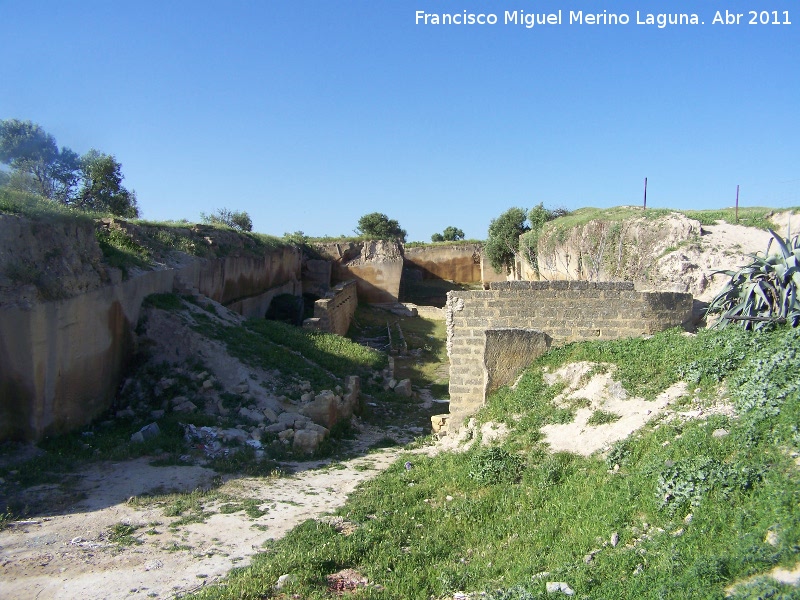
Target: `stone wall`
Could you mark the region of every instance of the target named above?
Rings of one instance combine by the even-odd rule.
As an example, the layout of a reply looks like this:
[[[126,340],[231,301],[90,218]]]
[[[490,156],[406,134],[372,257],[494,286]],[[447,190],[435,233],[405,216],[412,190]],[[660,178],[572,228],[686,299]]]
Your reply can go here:
[[[354,279],[337,285],[327,293],[325,297],[316,301],[314,307],[314,317],[305,320],[303,327],[322,330],[344,336],[350,325],[358,303],[357,283]]]
[[[481,281],[481,257],[482,249],[479,244],[455,243],[451,245],[435,245],[416,247],[404,247],[404,254],[405,267],[420,270],[423,279],[441,279],[458,283],[475,283]]]
[[[446,313],[448,336],[447,343],[450,360],[450,398],[451,428],[458,428],[465,417],[477,411],[485,402],[486,394],[498,385],[498,370],[491,367],[506,362],[517,364],[518,368],[512,373],[504,369],[499,378],[504,384],[535,358],[537,345],[558,346],[572,341],[622,338],[654,333],[667,328],[681,325],[691,318],[692,298],[690,294],[635,291],[634,283],[560,281],[550,282],[515,281],[492,283],[487,291],[449,292]],[[508,334],[496,331],[487,335],[487,331],[505,329],[528,330],[529,333]],[[529,359],[520,360],[520,354],[530,354]],[[505,343],[510,334],[515,343]],[[541,338],[530,331],[539,332],[545,336]]]

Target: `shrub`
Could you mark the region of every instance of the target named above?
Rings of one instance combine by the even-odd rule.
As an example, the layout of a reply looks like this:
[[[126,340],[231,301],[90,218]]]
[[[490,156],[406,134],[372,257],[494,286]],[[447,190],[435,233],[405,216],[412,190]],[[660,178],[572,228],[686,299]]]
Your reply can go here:
[[[737,270],[718,271],[732,277],[727,285],[711,302],[707,310],[707,314],[721,314],[716,324],[723,327],[731,323],[737,323],[748,329],[759,329],[775,323],[789,323],[795,328],[800,322],[800,300],[798,296],[800,289],[800,245],[797,234],[792,238],[783,239],[771,229],[772,238],[763,256],[752,254],[753,262]],[[772,241],[776,242],[781,253],[770,255],[769,251]]]
[[[521,457],[499,447],[482,448],[471,458],[469,476],[482,484],[515,483],[519,480],[524,465]]]

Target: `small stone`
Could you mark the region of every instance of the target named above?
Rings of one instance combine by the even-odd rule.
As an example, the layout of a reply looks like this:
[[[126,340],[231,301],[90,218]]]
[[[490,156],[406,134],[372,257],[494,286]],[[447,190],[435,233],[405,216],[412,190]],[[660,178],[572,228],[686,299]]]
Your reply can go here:
[[[454,499],[451,495],[447,495],[445,498],[446,501],[449,502],[453,500]]]
[[[207,390],[211,388],[213,385],[213,383],[211,379],[208,379],[204,381],[202,385],[203,389]]]
[[[566,595],[570,596],[574,595],[575,591],[571,589],[567,583],[563,582],[546,582],[546,589],[547,593],[555,593],[560,592]]]
[[[779,540],[779,536],[777,532],[773,530],[769,530],[766,535],[764,541],[767,544],[774,547],[778,546],[780,542]]]
[[[274,587],[277,590],[281,590],[284,586],[293,582],[294,578],[289,574],[284,574],[279,577]]]
[[[394,386],[394,392],[399,395],[406,397],[411,397],[413,394],[412,385],[410,379],[403,379]]]
[[[682,536],[685,531],[684,528],[680,528],[670,534],[674,537],[678,537]]]
[[[301,402],[306,403],[313,401],[316,395],[312,392],[307,392],[301,395]]]
[[[194,412],[197,408],[195,404],[190,401],[186,400],[180,404],[173,407],[173,411],[176,412],[187,413]]]
[[[274,423],[278,421],[278,416],[273,410],[269,408],[265,408],[262,412],[263,412],[265,418],[272,423]]]
[[[692,522],[693,518],[693,514],[692,513],[688,513],[684,518],[684,523],[688,524]]]
[[[142,431],[138,431],[131,435],[130,440],[133,443],[142,443],[144,442],[144,438],[141,432]]]
[[[244,383],[234,387],[234,393],[242,395],[248,393],[249,391],[249,385],[245,383]]]
[[[643,571],[643,566],[642,564],[638,564],[634,570],[633,573],[633,575],[638,575],[642,573]]]
[[[615,531],[611,536],[610,542],[612,546],[612,547],[616,547],[618,545],[619,541],[619,534]]]
[[[151,423],[141,428],[140,432],[141,432],[144,439],[151,439],[161,434],[158,424],[156,423]]]
[[[284,442],[288,442],[288,440],[292,439],[295,433],[293,429],[287,429],[283,431],[281,431],[278,435],[279,439]]]
[[[712,433],[712,437],[715,438],[721,438],[726,436],[730,433],[725,429],[723,428],[715,429]]]

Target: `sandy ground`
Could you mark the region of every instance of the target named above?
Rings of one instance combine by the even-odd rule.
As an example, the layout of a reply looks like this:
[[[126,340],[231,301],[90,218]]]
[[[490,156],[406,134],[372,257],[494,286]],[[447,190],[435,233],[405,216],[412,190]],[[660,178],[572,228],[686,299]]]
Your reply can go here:
[[[239,499],[257,499],[259,508],[268,512],[257,518],[250,518],[242,511],[226,515],[218,511],[223,502],[218,500],[205,504],[203,510],[214,513],[202,523],[192,523],[172,529],[168,526],[181,517],[165,517],[163,506],[136,506],[127,499],[147,493],[155,494],[211,488],[215,472],[199,466],[152,467],[146,459],[94,465],[74,481],[69,494],[84,498],[56,514],[15,523],[0,533],[0,598],[77,599],[170,598],[221,579],[233,566],[245,566],[266,540],[280,538],[301,522],[334,511],[360,483],[371,478],[391,464],[401,450],[393,447],[341,462],[289,464],[298,471],[289,477],[261,478],[229,478],[216,490]],[[109,540],[109,528],[120,523],[138,527],[134,535],[140,543],[123,547]],[[40,486],[29,494],[59,495],[59,486]]]

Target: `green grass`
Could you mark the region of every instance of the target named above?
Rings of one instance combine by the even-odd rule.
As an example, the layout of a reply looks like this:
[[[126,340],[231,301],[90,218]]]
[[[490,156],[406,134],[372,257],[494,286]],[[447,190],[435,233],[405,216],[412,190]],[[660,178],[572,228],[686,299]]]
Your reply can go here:
[[[346,567],[357,569],[378,586],[360,591],[358,598],[421,599],[452,597],[454,591],[485,592],[488,598],[546,598],[545,581],[566,581],[579,598],[681,599],[724,598],[726,587],[779,566],[792,567],[800,558],[800,474],[790,454],[800,451],[800,387],[795,374],[800,370],[800,331],[782,329],[756,334],[729,329],[690,337],[671,330],[644,340],[575,344],[540,357],[513,390],[501,389],[477,417],[480,422],[504,417],[514,428],[499,447],[430,457],[408,454],[374,480],[362,486],[339,512],[359,528],[346,537],[327,524],[308,520],[254,558],[250,567],[232,572],[222,585],[210,587],[194,596],[202,599],[283,597],[271,588],[280,575],[290,573],[295,582],[279,593],[309,599],[330,597],[324,577]],[[542,370],[574,360],[599,360],[618,365],[617,374],[630,392],[651,397],[682,377],[699,390],[701,398],[711,396],[719,382],[726,381],[739,418],[718,415],[696,421],[658,421],[613,448],[607,457],[548,453],[537,432],[555,410],[551,400],[557,392],[542,382]],[[798,597],[798,590],[758,580],[736,597]],[[764,542],[767,531],[779,532],[776,546]],[[722,427],[730,433],[720,438],[711,434]],[[532,578],[543,570],[551,573],[543,578]],[[620,544],[609,544],[616,532]]]
[[[118,523],[110,527],[107,533],[107,540],[121,546],[128,546],[143,543],[135,537],[134,534],[139,527],[130,524],[122,523]]]
[[[587,425],[596,426],[607,424],[615,422],[621,418],[620,414],[601,410],[595,410],[587,421]]]
[[[714,210],[680,210],[661,208],[649,208],[644,211],[641,207],[625,206],[619,206],[603,209],[588,207],[578,209],[545,225],[546,230],[554,229],[558,231],[563,231],[584,225],[590,221],[599,219],[611,222],[617,222],[633,218],[644,218],[652,220],[674,213],[683,214],[689,218],[698,220],[703,225],[713,225],[718,219],[732,224],[736,223],[735,208],[729,208]],[[774,228],[768,217],[775,212],[790,211],[800,211],[800,208],[790,208],[774,209],[763,207],[739,207],[739,224],[762,229]]]
[[[88,222],[105,215],[72,209],[32,193],[25,192],[5,187],[0,187],[0,214],[10,214],[28,218],[35,221],[50,222],[77,220]]]
[[[278,369],[282,377],[289,380],[308,380],[316,390],[333,389],[345,375],[366,375],[374,369],[379,370],[386,365],[386,355],[353,342],[346,338],[332,334],[298,328],[281,322],[256,319],[248,321],[244,326],[234,327],[223,326],[205,315],[195,315],[198,331],[224,342],[229,352],[246,363],[268,369]]]
[[[470,239],[464,239],[466,240],[433,242],[415,241],[405,243],[404,247],[408,248],[421,247],[443,247],[465,245],[483,245],[486,240]]]

